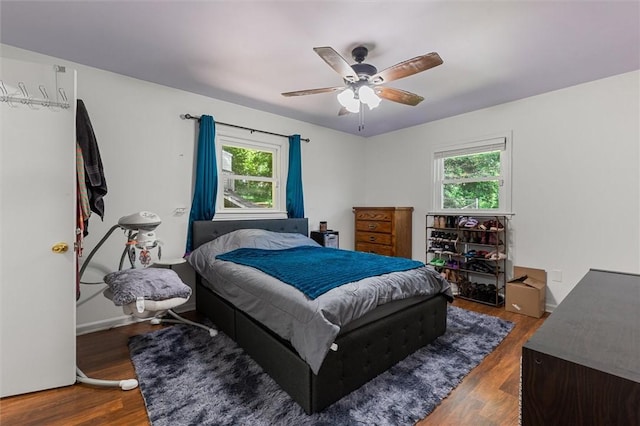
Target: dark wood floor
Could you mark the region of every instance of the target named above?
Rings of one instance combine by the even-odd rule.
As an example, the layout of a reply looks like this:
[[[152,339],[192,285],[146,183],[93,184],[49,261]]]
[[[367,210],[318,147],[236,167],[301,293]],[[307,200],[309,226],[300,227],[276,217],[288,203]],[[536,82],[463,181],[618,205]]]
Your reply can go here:
[[[537,319],[507,312],[503,309],[456,299],[454,304],[459,307],[500,317],[514,322],[516,326],[499,347],[465,378],[431,415],[419,422],[419,426],[440,425],[517,425],[519,413],[518,397],[519,387],[519,362],[522,345],[542,323],[544,319]],[[139,390],[123,391],[119,389],[95,388],[86,385],[79,384],[71,386],[0,399],[0,422],[3,426],[22,425],[149,425],[144,404]],[[77,340],[77,356],[79,367],[90,377],[109,379],[123,379],[136,377],[129,356],[127,342],[130,336],[143,333],[158,328],[145,322],[81,336]],[[186,318],[198,319],[192,314]]]

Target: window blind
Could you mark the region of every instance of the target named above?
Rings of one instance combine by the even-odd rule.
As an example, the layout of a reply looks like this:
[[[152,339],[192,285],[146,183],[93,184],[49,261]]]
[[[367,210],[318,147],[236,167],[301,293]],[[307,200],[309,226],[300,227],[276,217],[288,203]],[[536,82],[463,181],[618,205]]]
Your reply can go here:
[[[463,145],[458,145],[450,149],[434,152],[434,159],[441,159],[451,157],[469,155],[485,152],[496,151],[502,151],[506,150],[506,138],[502,137],[479,141]]]

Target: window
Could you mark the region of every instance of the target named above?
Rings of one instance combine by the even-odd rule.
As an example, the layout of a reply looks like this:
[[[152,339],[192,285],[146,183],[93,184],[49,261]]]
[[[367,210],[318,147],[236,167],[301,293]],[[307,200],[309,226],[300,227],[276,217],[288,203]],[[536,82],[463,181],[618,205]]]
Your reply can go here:
[[[281,143],[259,139],[260,135],[253,139],[246,139],[225,135],[219,135],[218,141],[219,147],[219,171],[217,209],[216,217],[223,217],[227,214],[232,215],[252,215],[252,219],[266,215],[270,217],[275,214],[281,214],[284,207],[283,193],[280,189],[282,162],[281,154],[283,150]]]
[[[438,211],[447,211],[470,210],[507,213],[511,211],[510,188],[510,151],[507,137],[498,137],[459,145],[436,151],[434,157],[435,184],[434,189],[434,208]]]

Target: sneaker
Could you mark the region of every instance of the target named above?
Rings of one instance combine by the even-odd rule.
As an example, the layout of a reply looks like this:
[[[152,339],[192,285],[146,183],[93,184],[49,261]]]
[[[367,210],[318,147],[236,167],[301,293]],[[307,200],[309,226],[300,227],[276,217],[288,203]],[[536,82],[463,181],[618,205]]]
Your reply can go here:
[[[445,260],[441,258],[434,258],[429,262],[431,265],[440,267],[445,266]]]
[[[478,221],[475,219],[471,217],[467,219],[464,225],[464,227],[469,228],[474,228],[478,225]]]
[[[455,244],[451,243],[445,242],[442,249],[443,253],[448,254],[457,254],[456,247],[455,249]]]
[[[506,259],[506,257],[505,253],[493,251],[485,255],[485,258],[491,260],[502,260]]]
[[[498,220],[494,220],[489,229],[493,231],[496,231],[504,229],[504,227],[502,223]]]

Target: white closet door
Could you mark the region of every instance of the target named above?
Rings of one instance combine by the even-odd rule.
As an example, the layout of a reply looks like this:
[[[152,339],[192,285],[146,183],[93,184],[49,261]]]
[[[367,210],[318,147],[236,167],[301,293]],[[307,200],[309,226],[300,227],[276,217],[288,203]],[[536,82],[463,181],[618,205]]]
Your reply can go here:
[[[41,106],[30,106],[14,103],[0,102],[1,149],[0,154],[0,397],[73,384],[75,380],[76,351],[75,314],[76,257],[74,251],[76,190],[75,167],[75,103],[76,71],[67,68],[64,73],[56,72],[53,65],[34,64],[0,57],[0,77],[9,93],[19,93],[18,83],[23,82],[32,98],[44,98],[38,87],[43,85],[50,98],[56,99],[56,87],[63,87],[72,108],[55,110]],[[52,248],[58,243],[68,244],[68,251],[55,254]]]

